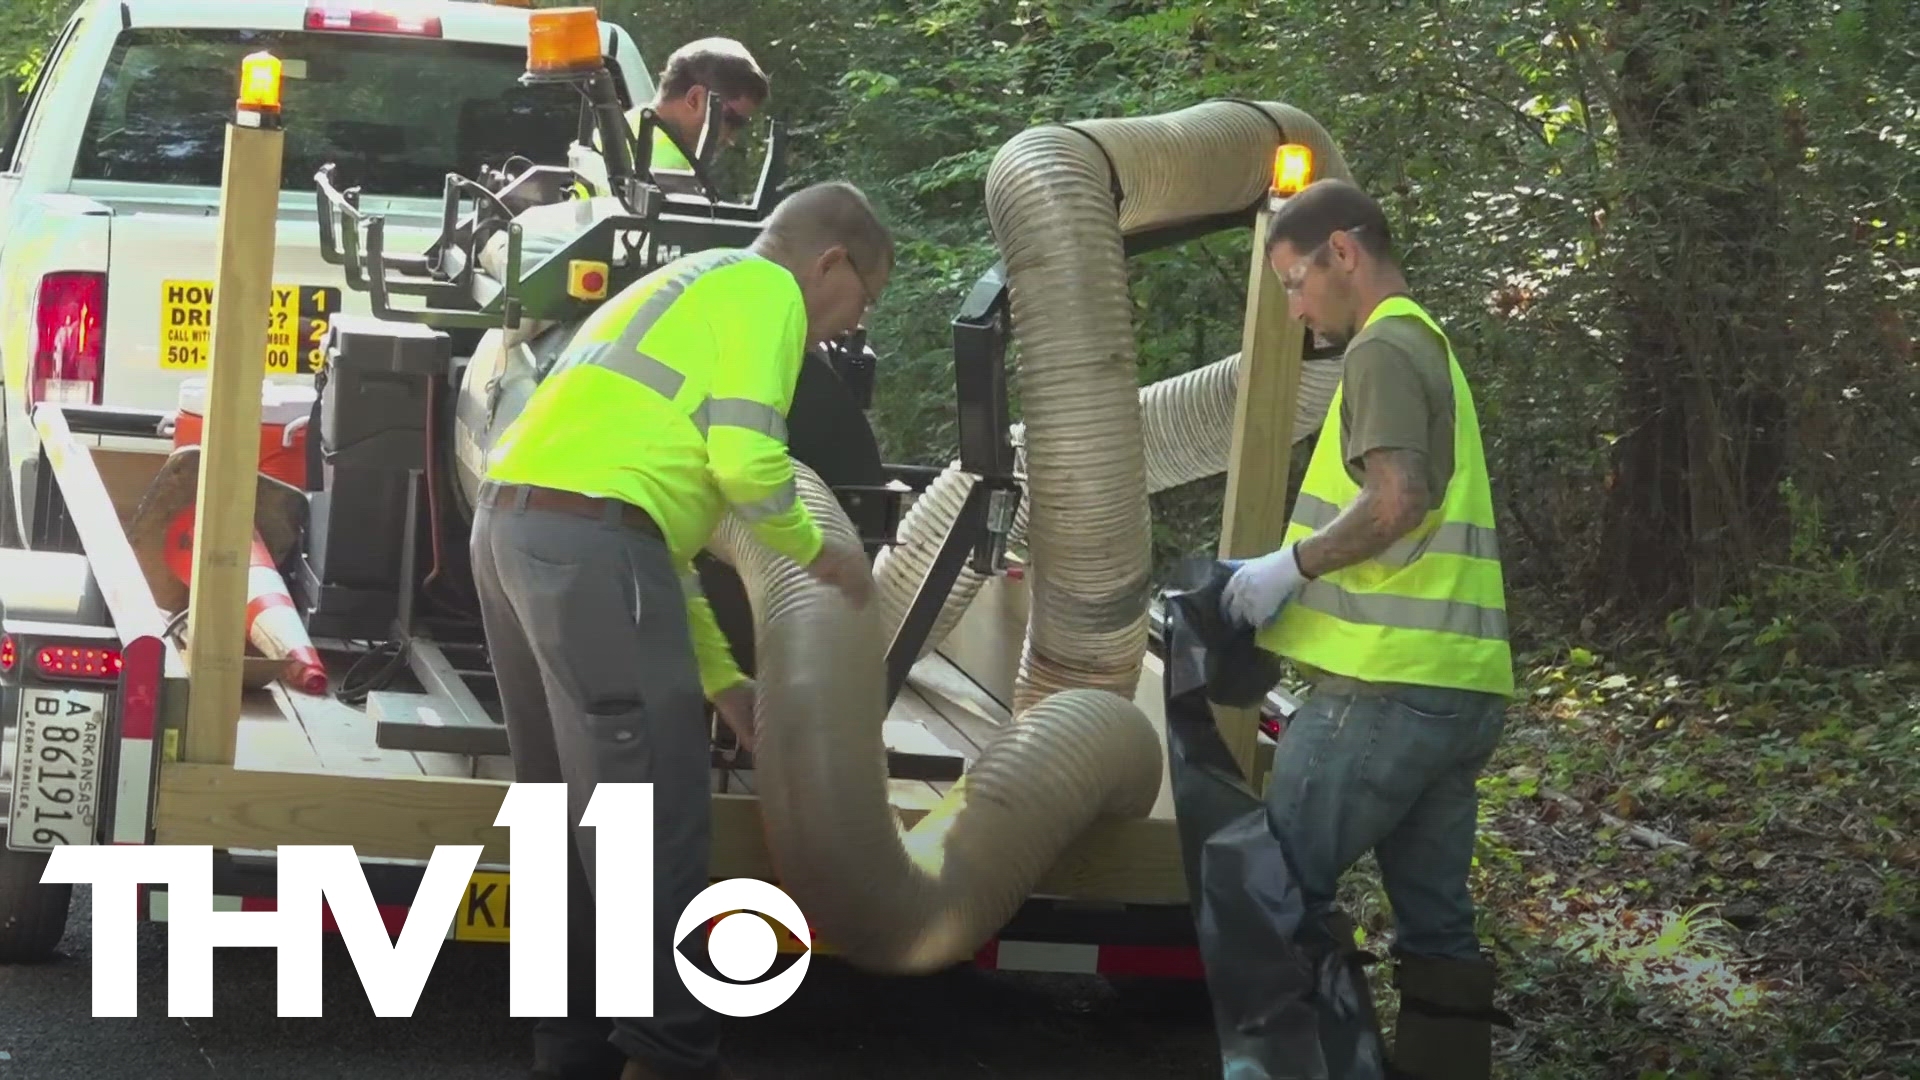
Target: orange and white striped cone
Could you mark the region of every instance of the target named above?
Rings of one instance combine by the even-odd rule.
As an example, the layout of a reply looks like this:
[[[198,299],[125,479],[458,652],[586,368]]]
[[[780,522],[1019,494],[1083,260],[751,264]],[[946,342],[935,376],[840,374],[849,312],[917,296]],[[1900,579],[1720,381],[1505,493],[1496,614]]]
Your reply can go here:
[[[300,619],[284,580],[277,570],[266,544],[256,529],[252,539],[246,613],[247,639],[265,656],[286,661],[281,680],[290,687],[315,696],[327,693],[328,674]],[[191,507],[177,515],[168,527],[166,543],[167,562],[184,583],[191,584],[194,513]]]

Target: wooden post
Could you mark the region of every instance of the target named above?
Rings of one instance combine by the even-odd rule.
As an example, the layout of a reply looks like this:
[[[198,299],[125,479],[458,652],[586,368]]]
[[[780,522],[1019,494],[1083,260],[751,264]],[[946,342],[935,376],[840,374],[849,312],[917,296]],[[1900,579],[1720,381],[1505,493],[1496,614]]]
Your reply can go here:
[[[1291,317],[1283,286],[1265,261],[1267,229],[1273,206],[1260,211],[1254,225],[1234,423],[1218,554],[1224,558],[1258,557],[1279,547],[1289,518],[1286,496],[1295,411],[1306,332],[1303,323]],[[1244,774],[1259,787],[1253,771],[1258,737],[1258,710],[1213,707],[1223,740]]]
[[[188,611],[189,708],[182,755],[186,761],[220,764],[233,763],[241,708],[246,608],[258,465],[261,400],[269,326],[277,212],[282,177],[283,135],[280,124],[280,62],[258,52],[243,60],[235,118],[227,124],[206,403],[196,501],[192,580]]]

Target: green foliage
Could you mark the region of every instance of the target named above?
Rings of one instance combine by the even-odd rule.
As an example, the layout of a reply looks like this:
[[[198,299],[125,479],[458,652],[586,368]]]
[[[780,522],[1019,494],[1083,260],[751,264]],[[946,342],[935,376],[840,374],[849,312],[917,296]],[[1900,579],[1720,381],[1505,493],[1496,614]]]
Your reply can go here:
[[[46,50],[53,44],[57,34],[75,5],[75,0],[0,0],[0,120],[10,124],[45,59]]]
[[[1910,1004],[1920,892],[1920,724],[1920,366],[1920,27],[1909,0],[1463,0],[1326,4],[1284,0],[840,0],[742,0],[725,8],[609,0],[601,14],[628,27],[656,71],[674,46],[709,33],[742,38],[768,67],[799,181],[847,177],[868,190],[900,237],[901,263],[872,328],[884,360],[875,414],[890,459],[940,463],[955,453],[950,317],[996,255],[982,203],[985,172],[1003,142],[1033,124],[1167,111],[1223,95],[1282,101],[1308,111],[1332,133],[1358,180],[1383,200],[1419,298],[1446,326],[1472,380],[1487,439],[1526,690],[1485,796],[1475,882],[1524,1028],[1501,1052],[1515,1077],[1918,1075]],[[1136,260],[1131,282],[1140,381],[1150,383],[1238,351],[1248,254],[1245,234],[1222,234]],[[72,0],[0,0],[0,98],[12,110]],[[1154,498],[1156,558],[1212,548],[1220,525],[1217,477]],[[1358,880],[1347,899],[1376,936],[1388,914],[1376,881]]]
[[[1670,649],[1622,656],[1572,646],[1524,657],[1523,696],[1493,766],[1481,781],[1482,827],[1475,876],[1484,936],[1500,951],[1509,1005],[1525,1025],[1501,1051],[1503,1074],[1521,1077],[1909,1075],[1920,1063],[1904,998],[1919,973],[1911,950],[1920,885],[1920,852],[1908,824],[1920,814],[1920,668],[1869,673],[1802,670],[1753,685],[1691,679],[1675,670]],[[1348,890],[1363,899],[1370,887],[1362,880]]]
[[[1518,617],[1530,633],[1574,628],[1583,617],[1638,631],[1679,610],[1696,625],[1743,606],[1793,612],[1795,640],[1849,642],[1857,657],[1911,655],[1912,639],[1898,630],[1920,549],[1920,447],[1906,417],[1920,388],[1911,353],[1917,261],[1915,30],[1898,5],[1877,0],[1671,7],[1577,2],[1317,5],[1278,2],[1061,5],[1001,0],[857,0],[826,22],[802,6],[768,1],[742,8],[729,23],[775,69],[776,111],[794,123],[804,177],[848,176],[873,194],[906,239],[907,257],[874,324],[889,359],[877,413],[890,456],[941,461],[953,452],[948,318],[994,255],[982,205],[985,170],[1001,143],[1032,124],[1170,110],[1220,95],[1297,104],[1330,128],[1358,178],[1386,202],[1422,300],[1444,319],[1467,365],[1484,415]],[[1141,381],[1153,381],[1236,351],[1247,260],[1245,235],[1225,234],[1138,261],[1132,279]],[[1160,555],[1208,548],[1218,527],[1217,480],[1155,498]],[[1818,494],[1820,527],[1811,545],[1794,548],[1785,488]],[[1736,633],[1699,639],[1701,656],[1720,657]],[[1787,654],[1775,632],[1748,664]],[[648,33],[661,53],[678,38]]]

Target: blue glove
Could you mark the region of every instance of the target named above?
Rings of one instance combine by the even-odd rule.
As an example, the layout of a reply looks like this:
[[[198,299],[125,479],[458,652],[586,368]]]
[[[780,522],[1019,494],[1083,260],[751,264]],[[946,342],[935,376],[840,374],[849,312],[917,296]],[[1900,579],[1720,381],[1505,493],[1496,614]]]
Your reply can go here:
[[[1289,545],[1256,559],[1239,561],[1234,574],[1222,592],[1222,607],[1228,618],[1248,626],[1263,627],[1274,620],[1288,601],[1307,579],[1300,567],[1294,544]]]

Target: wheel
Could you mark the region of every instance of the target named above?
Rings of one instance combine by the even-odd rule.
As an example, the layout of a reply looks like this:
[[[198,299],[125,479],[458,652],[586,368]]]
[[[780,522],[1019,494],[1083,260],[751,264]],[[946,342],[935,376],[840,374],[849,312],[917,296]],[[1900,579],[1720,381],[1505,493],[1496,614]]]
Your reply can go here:
[[[47,862],[47,853],[14,851],[5,847],[5,830],[0,828],[0,964],[42,960],[52,956],[64,934],[72,897],[72,884],[42,884],[39,880]]]

